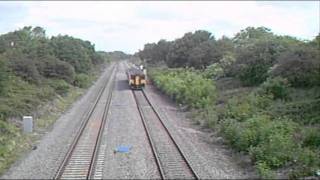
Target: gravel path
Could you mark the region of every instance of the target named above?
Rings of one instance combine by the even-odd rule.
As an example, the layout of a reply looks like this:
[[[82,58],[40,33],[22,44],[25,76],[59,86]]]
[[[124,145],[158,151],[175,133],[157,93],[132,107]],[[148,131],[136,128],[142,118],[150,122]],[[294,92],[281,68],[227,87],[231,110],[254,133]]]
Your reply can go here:
[[[108,76],[110,66],[106,70],[88,91],[79,100],[75,102],[69,110],[63,115],[59,118],[48,133],[44,135],[40,142],[39,141],[37,145],[37,149],[26,154],[23,158],[19,160],[0,178],[3,179],[48,179],[53,178],[68,149],[68,148],[74,137],[79,127],[82,118],[94,101],[98,91],[106,81]]]
[[[152,154],[146,135],[144,131],[142,122],[139,115],[131,90],[129,89],[125,73],[125,67],[122,62],[119,67],[116,79],[115,89],[107,119],[105,132],[102,141],[102,148],[105,148],[104,158],[105,158],[102,178],[106,179],[141,179],[160,178]],[[128,153],[115,152],[115,149],[121,145],[132,146]]]
[[[150,85],[146,87],[145,91],[151,101],[156,107],[162,118],[165,122],[169,130],[173,135],[179,146],[185,153],[189,162],[201,179],[235,179],[258,178],[254,172],[251,165],[247,162],[242,162],[243,159],[240,158],[236,155],[226,146],[221,143],[221,138],[214,135],[212,133],[203,131],[199,126],[195,125],[190,119],[186,118],[186,113],[179,111],[175,104],[168,98],[163,95],[153,86]]]

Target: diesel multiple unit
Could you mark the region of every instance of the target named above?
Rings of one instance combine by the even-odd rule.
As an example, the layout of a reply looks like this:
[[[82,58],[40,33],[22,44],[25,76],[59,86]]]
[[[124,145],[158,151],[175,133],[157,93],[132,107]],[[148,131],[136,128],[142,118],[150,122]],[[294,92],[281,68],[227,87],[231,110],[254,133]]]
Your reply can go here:
[[[146,84],[146,82],[145,75],[143,71],[137,68],[133,67],[131,68],[129,68],[126,72],[128,79],[129,87],[130,85],[131,89],[139,89],[143,88]]]

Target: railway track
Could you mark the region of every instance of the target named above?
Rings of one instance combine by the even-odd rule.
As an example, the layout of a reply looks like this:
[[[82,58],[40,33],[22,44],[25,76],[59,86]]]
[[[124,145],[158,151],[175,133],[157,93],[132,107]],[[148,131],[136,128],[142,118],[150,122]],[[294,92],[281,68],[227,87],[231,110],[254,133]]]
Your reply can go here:
[[[144,126],[147,136],[150,145],[158,168],[159,173],[162,179],[199,179],[196,173],[192,168],[185,156],[183,152],[179,147],[174,138],[164,123],[156,110],[144,91],[145,90],[139,91],[132,91]]]
[[[117,68],[115,64],[110,74],[108,80],[105,85],[101,88],[95,101],[93,105],[86,115],[75,138],[72,143],[68,151],[55,176],[54,179],[87,179],[92,178],[94,174],[95,162],[98,154],[101,136],[106,122],[106,118],[108,111],[112,95],[112,91],[114,86],[114,79]]]

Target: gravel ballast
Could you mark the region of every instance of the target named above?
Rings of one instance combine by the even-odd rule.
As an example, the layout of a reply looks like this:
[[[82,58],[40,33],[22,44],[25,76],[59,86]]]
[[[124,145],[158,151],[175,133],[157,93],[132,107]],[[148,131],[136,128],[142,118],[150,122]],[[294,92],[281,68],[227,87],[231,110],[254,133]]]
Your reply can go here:
[[[36,145],[38,145],[36,149],[28,153],[23,157],[15,163],[12,166],[6,173],[4,173],[1,179],[48,179],[53,178],[67,151],[79,127],[80,122],[89,108],[93,104],[99,90],[102,86],[107,80],[110,69],[110,65],[102,74],[94,84],[87,91],[82,97],[77,100],[67,112],[62,115]]]
[[[141,179],[160,178],[156,166],[146,135],[144,131],[142,122],[139,115],[134,99],[133,95],[128,85],[125,70],[126,67],[122,62],[118,69],[116,80],[115,89],[113,93],[113,96],[108,114],[105,132],[102,141],[102,147],[105,147],[105,152],[104,156],[105,158],[102,176],[103,179]],[[115,151],[117,147],[122,145],[130,147],[129,152],[125,153]]]

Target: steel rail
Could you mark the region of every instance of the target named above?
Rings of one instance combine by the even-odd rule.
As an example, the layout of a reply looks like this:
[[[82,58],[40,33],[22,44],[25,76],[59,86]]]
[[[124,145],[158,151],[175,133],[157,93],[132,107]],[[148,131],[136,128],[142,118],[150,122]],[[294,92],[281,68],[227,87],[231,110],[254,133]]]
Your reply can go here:
[[[200,179],[196,172],[194,170],[191,166],[184,153],[181,148],[180,148],[176,142],[176,141],[165,124],[160,116],[158,111],[155,109],[153,104],[148,97],[143,89],[141,91],[145,99],[151,108],[154,113],[167,134],[173,143],[175,147],[178,151],[182,158],[186,164],[191,173],[194,177],[196,179]],[[162,167],[158,156],[154,146],[154,142],[153,142],[150,134],[148,129],[146,125],[145,118],[142,111],[140,106],[139,105],[135,92],[136,91],[132,91],[134,95],[135,100],[138,107],[139,113],[143,122],[148,138],[149,141],[151,145],[153,153],[156,158],[158,167],[158,168],[162,170],[159,170],[163,180],[165,177],[165,176],[163,172],[163,168]]]
[[[146,121],[141,109],[140,104],[139,106],[138,101],[135,93],[133,92],[134,97],[139,114],[141,118],[142,123],[144,127],[148,140],[150,146],[152,150],[152,153],[156,161],[157,168],[160,175],[161,179],[164,179],[165,177],[164,172],[161,165],[160,160],[156,152],[156,150],[154,144],[154,143],[149,132],[149,128],[148,130],[145,120]]]
[[[92,157],[88,174],[87,178],[92,178],[94,174],[94,168],[96,159],[98,155],[99,149],[98,147],[100,147],[103,131],[105,126],[108,112],[110,106],[113,93],[114,86],[115,82],[115,74],[114,77],[111,83],[111,91],[108,95],[107,103],[105,109],[103,116],[103,120],[101,125],[99,129],[98,136],[94,150],[93,156]],[[117,70],[117,67],[116,68]]]
[[[93,105],[86,113],[81,123],[80,127],[77,132],[76,136],[73,140],[66,154],[55,175],[54,179],[60,179],[74,151],[89,121],[91,116],[93,113],[103,93],[108,85],[110,80],[111,80],[112,74],[113,74],[115,70],[117,65],[113,65],[112,70],[108,78],[107,83],[102,87],[97,96]]]

